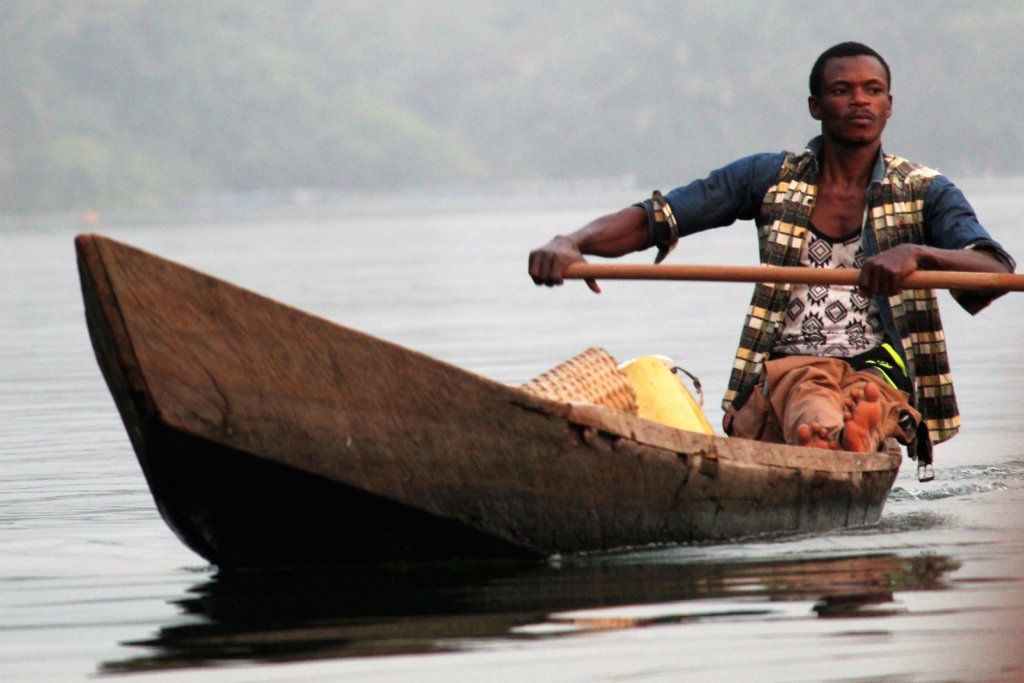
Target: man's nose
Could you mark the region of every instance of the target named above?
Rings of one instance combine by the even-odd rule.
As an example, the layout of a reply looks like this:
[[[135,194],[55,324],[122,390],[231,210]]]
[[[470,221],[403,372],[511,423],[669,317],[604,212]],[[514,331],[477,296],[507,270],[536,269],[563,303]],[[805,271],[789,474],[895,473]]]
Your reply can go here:
[[[868,95],[866,90],[862,88],[854,88],[851,90],[852,100],[851,98],[852,103],[857,104],[867,104],[869,101]]]

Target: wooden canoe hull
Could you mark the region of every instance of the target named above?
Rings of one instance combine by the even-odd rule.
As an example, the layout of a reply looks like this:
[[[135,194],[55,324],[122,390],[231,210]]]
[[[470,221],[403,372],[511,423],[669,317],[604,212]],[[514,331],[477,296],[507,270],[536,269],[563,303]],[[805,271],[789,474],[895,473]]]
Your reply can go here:
[[[293,309],[238,287],[104,237],[83,234],[76,241],[87,321],[96,355],[162,516],[188,546],[220,567],[457,558],[526,557],[672,543],[724,540],[757,534],[821,531],[876,522],[901,462],[899,451],[874,454],[837,453],[684,432],[597,407],[546,401],[418,353]]]

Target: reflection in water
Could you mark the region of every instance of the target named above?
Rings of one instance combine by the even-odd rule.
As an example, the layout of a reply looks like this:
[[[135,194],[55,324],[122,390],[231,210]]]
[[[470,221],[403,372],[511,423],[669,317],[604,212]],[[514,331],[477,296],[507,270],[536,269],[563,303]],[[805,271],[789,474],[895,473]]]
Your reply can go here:
[[[906,557],[885,554],[806,560],[674,564],[661,556],[657,563],[637,563],[635,555],[574,559],[559,565],[517,564],[384,566],[367,568],[222,573],[191,588],[188,595],[175,602],[190,620],[162,627],[152,639],[126,644],[146,651],[133,659],[106,663],[100,668],[106,673],[208,665],[232,660],[282,661],[437,652],[465,648],[482,639],[544,637],[583,630],[642,627],[655,624],[769,614],[782,601],[816,601],[812,610],[822,617],[892,614],[893,595],[900,591],[946,589],[945,575],[959,564],[942,556]],[[648,613],[636,615],[627,606],[649,605]]]

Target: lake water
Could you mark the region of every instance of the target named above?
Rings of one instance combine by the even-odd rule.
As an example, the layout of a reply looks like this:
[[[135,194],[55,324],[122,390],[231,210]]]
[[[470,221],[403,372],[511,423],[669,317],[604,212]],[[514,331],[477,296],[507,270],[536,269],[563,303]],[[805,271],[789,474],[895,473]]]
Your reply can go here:
[[[266,572],[220,575],[180,543],[160,519],[93,356],[84,323],[72,242],[76,220],[6,220],[0,240],[0,681],[42,681],[95,679],[160,681],[509,680],[554,681],[1024,681],[1024,522],[1024,361],[1015,335],[1024,316],[1024,294],[1010,294],[973,319],[941,295],[964,423],[961,435],[937,449],[937,480],[919,484],[911,460],[906,462],[878,526],[824,535],[569,558],[541,565],[385,566],[370,571]],[[500,381],[523,382],[590,346],[603,346],[620,360],[651,353],[666,354],[702,378],[713,424],[750,290],[743,284],[606,282],[599,297],[577,282],[559,289],[534,288],[524,270],[529,249],[633,198],[547,197],[391,206],[399,202],[212,215],[103,216],[93,229],[331,319],[422,351]],[[986,226],[1016,255],[1024,259],[1022,184],[1008,181],[1002,189],[967,188]],[[674,263],[755,263],[754,235],[748,224],[685,240],[671,257]]]

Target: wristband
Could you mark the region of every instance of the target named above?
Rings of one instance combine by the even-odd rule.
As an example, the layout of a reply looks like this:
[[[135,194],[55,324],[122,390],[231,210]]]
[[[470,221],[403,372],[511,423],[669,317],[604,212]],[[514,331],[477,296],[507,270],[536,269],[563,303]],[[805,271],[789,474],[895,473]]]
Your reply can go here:
[[[679,238],[678,225],[671,208],[660,191],[655,190],[652,195],[652,203],[654,226],[654,242],[658,249],[658,253],[655,259],[655,264],[660,263],[675,247]]]

